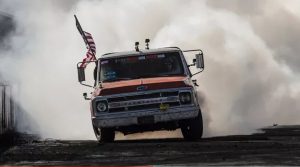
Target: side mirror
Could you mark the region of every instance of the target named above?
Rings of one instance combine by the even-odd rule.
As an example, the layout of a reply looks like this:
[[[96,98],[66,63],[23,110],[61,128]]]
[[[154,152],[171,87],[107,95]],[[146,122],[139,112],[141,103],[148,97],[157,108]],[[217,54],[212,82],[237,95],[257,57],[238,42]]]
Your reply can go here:
[[[204,63],[203,54],[202,53],[200,54],[196,54],[196,61],[194,58],[194,60],[196,64],[196,68],[199,68],[204,69]]]
[[[200,69],[199,71],[193,74],[190,74],[191,77],[200,73],[204,70],[204,62],[203,53],[201,49],[194,49],[192,50],[184,50],[181,52],[198,52],[198,54],[196,54],[194,59],[193,60],[193,64],[186,65],[189,67],[194,66],[196,66],[196,68]],[[193,81],[195,85],[195,87],[197,83]]]
[[[85,68],[83,67],[77,67],[78,73],[78,81],[81,82],[85,81]]]

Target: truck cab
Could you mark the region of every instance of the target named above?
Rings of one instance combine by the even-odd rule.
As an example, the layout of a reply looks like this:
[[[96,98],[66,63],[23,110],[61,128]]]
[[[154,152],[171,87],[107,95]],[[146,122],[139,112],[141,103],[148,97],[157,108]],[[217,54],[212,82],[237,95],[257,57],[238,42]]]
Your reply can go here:
[[[125,135],[140,132],[162,130],[175,130],[180,127],[185,140],[196,140],[202,138],[203,128],[203,124],[201,111],[195,87],[198,86],[195,80],[191,80],[193,75],[188,67],[195,66],[201,70],[195,74],[202,71],[204,68],[203,54],[201,50],[191,50],[183,51],[177,47],[169,47],[167,48],[138,50],[127,52],[108,53],[103,55],[95,61],[96,65],[94,73],[95,84],[94,89],[90,98],[84,93],[86,99],[90,100],[91,117],[93,129],[96,137],[99,142],[110,142],[114,141],[116,130]],[[192,64],[188,64],[184,56],[183,52],[197,52],[196,56]],[[85,77],[84,68],[80,68],[80,63],[77,65],[79,78],[79,82],[84,85]]]

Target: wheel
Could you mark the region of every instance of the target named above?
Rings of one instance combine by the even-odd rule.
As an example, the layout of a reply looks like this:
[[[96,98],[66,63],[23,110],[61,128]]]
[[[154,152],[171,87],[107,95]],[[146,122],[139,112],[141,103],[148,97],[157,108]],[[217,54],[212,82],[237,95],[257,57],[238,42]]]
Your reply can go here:
[[[197,140],[201,139],[203,132],[203,124],[201,111],[199,111],[199,113],[197,117],[190,119],[185,120],[181,122],[181,129],[183,136],[185,140],[191,140],[189,141]]]
[[[99,143],[100,142],[113,142],[115,137],[115,133],[113,129],[109,128],[100,128],[93,126],[93,129],[96,137]]]

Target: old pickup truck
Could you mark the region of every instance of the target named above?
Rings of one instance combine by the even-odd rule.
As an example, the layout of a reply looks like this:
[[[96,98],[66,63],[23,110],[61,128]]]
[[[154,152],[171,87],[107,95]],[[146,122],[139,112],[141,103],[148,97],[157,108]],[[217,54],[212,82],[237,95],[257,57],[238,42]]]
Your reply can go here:
[[[110,53],[105,54],[91,64],[95,64],[94,76],[95,84],[91,86],[94,89],[89,98],[85,92],[84,95],[85,99],[90,100],[91,119],[94,132],[96,137],[99,142],[114,142],[116,130],[124,134],[124,135],[148,131],[165,130],[175,130],[180,127],[185,140],[197,140],[202,137],[203,129],[203,124],[201,111],[196,91],[197,81],[192,79],[192,76],[199,73],[204,70],[203,52],[199,49],[191,50],[182,50],[177,47],[171,47],[155,49],[149,49],[148,47],[144,50],[140,50],[137,42],[135,51]],[[80,67],[80,61],[77,65],[79,82],[84,85],[88,85],[85,82],[85,68]],[[183,53],[187,52],[196,52],[195,57],[192,63],[188,64]],[[189,68],[193,66],[199,70],[192,74]]]

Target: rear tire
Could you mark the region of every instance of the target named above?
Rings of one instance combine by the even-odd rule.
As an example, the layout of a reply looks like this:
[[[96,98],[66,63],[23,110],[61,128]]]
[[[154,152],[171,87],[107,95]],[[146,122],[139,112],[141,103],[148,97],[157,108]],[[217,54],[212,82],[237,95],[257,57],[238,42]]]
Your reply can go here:
[[[111,128],[100,128],[93,126],[93,129],[96,137],[98,141],[98,142],[102,143],[103,142],[113,142],[115,137],[115,131]]]
[[[181,125],[181,129],[184,139],[187,140],[192,141],[201,139],[203,132],[203,124],[201,110],[199,110],[199,113],[197,117],[190,119],[182,121],[180,127]]]

